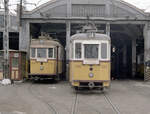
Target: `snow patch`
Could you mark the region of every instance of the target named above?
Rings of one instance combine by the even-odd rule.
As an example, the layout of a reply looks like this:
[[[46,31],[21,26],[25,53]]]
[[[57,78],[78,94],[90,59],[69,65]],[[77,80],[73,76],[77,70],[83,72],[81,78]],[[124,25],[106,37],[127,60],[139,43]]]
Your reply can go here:
[[[9,79],[3,79],[1,82],[2,85],[10,85],[11,84],[11,80]]]
[[[51,89],[56,89],[56,87],[54,86],[51,86],[47,88]]]
[[[25,112],[15,111],[13,111],[13,114],[27,114]]]
[[[150,84],[148,84],[136,83],[135,86],[140,87],[146,87],[150,88]]]

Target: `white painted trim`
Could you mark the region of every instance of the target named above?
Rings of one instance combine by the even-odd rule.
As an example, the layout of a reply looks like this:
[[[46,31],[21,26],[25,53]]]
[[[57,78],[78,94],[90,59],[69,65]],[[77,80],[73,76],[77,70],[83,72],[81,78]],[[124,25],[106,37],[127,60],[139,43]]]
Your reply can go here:
[[[98,59],[94,59],[96,60],[105,61],[109,61],[111,58],[111,53],[110,55],[111,51],[110,47],[111,49],[111,45],[110,41],[98,40],[74,40],[72,44],[73,46],[73,51],[72,49],[73,53],[73,59],[70,54],[70,60],[78,60],[76,61],[80,60],[78,61],[82,60],[82,62],[85,58],[84,57],[84,44],[98,44],[99,45],[98,54]],[[81,52],[82,50],[81,54],[81,58],[79,59],[75,58],[75,43],[81,43]],[[101,45],[102,43],[106,43],[107,45],[107,58],[106,59],[102,59],[101,54]]]
[[[73,47],[74,49],[73,50],[74,52],[73,59],[78,60],[83,60],[83,51],[82,42],[81,41],[77,41],[77,40],[72,43],[74,44]],[[81,58],[76,58],[75,55],[75,44],[77,43],[81,43]]]
[[[100,56],[100,60],[105,60],[103,61],[108,60],[110,60],[110,52],[109,45],[110,47],[109,42],[110,41],[101,41],[101,44],[104,43],[108,44],[107,45],[107,57],[108,58],[104,59],[101,57]],[[101,46],[100,44],[100,49],[102,49]],[[101,51],[100,54],[101,56]]]

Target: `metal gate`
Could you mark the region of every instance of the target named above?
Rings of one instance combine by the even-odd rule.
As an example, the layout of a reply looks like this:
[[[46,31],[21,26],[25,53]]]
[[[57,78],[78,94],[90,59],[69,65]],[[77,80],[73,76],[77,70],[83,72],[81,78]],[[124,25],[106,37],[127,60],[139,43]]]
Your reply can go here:
[[[144,80],[146,81],[150,81],[150,60],[146,62],[145,65],[145,71]]]

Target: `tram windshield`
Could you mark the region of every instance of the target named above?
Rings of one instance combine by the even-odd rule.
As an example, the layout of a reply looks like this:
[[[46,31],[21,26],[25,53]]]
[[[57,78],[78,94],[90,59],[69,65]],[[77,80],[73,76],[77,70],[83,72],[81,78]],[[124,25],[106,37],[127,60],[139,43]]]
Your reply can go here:
[[[99,45],[97,44],[84,44],[84,58],[89,59],[98,59],[98,54],[99,50],[98,52],[99,48]]]
[[[46,50],[48,49],[44,48],[37,48],[37,57],[40,58],[46,58],[47,54],[46,56]]]

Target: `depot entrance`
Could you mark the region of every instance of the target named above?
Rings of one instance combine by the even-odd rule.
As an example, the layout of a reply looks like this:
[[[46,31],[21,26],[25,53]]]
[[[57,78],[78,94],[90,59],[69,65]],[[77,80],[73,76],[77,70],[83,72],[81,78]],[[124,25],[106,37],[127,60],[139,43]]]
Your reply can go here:
[[[110,27],[111,47],[111,77],[115,79],[126,79],[130,78],[137,79],[143,79],[144,77],[144,42],[143,31],[144,25],[127,25],[111,24]],[[48,34],[55,39],[58,39],[65,48],[66,46],[66,24],[56,23],[31,23],[30,26],[30,36],[33,38],[38,38],[41,34],[41,32],[44,32]],[[72,23],[71,26],[71,35],[75,34],[82,31],[82,26],[86,24],[81,23],[79,24]],[[97,29],[98,27],[98,32],[106,34],[106,29],[105,31],[106,25],[104,24],[96,24]]]
[[[111,25],[111,74],[112,78],[119,79],[133,78],[134,79],[144,79],[144,42],[143,31],[144,25]]]

